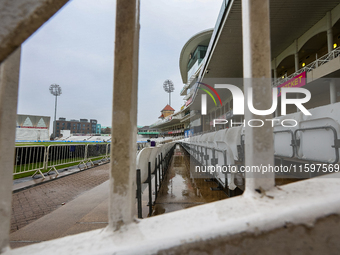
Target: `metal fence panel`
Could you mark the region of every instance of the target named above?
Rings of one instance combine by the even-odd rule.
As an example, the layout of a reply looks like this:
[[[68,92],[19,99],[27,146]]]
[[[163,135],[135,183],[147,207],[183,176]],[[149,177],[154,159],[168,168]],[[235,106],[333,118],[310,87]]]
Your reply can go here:
[[[93,160],[99,160],[103,161],[107,160],[108,156],[108,144],[88,144],[87,146],[86,155],[85,164],[90,163],[93,167]]]
[[[31,172],[35,171],[34,175],[38,172],[42,175],[41,170],[44,169],[45,162],[46,148],[45,146],[18,146],[16,147],[15,148],[15,155],[14,170],[13,175],[16,175],[24,173]]]
[[[65,165],[79,162],[78,167],[82,164],[86,165],[84,161],[85,161],[86,151],[87,146],[84,144],[74,144],[70,145],[49,145],[47,151],[46,165],[46,169],[49,169],[48,173],[53,170],[58,174],[59,174],[56,168],[56,166]]]
[[[45,178],[41,170],[48,170],[47,173],[54,171],[59,175],[56,167],[61,166],[68,167],[66,165],[78,163],[78,169],[82,164],[87,170],[87,163],[91,163],[92,167],[94,165],[92,161],[97,159],[106,162],[110,160],[110,156],[111,144],[99,144],[62,144],[50,145],[46,147],[42,145],[32,146],[15,146],[15,158],[13,175],[17,175],[23,173],[34,172],[32,177],[39,173],[44,178]]]

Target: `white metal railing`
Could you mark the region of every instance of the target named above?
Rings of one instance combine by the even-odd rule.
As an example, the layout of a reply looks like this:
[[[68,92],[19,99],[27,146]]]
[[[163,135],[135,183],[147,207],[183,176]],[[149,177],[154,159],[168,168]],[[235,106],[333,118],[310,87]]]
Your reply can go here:
[[[56,168],[58,166],[79,162],[78,166],[79,168],[80,164],[85,164],[85,160],[87,145],[49,145],[47,148],[47,152],[45,162],[45,169],[49,171],[47,172],[55,171],[58,175],[59,173]]]
[[[35,171],[37,173],[38,171],[41,175],[42,174],[41,170],[44,169],[45,163],[46,151],[46,147],[42,145],[38,146],[17,146],[15,149],[15,163],[14,168],[13,175],[16,175],[24,173],[31,172]]]
[[[86,159],[85,157],[84,164],[85,168],[87,168],[87,163],[90,163],[93,167],[94,165],[94,164],[92,160],[96,159],[97,160],[106,161],[109,159],[108,150],[108,144],[88,144],[86,148]]]
[[[308,72],[307,73],[315,69],[320,66],[321,66],[338,57],[339,57],[340,53],[340,46],[332,51],[318,59],[314,61],[302,68],[290,75],[285,77],[284,78],[280,77],[273,81],[272,85],[276,87],[298,75],[304,72]]]
[[[39,173],[45,179],[43,172],[51,173],[51,171],[55,171],[58,176],[59,174],[57,167],[78,163],[78,167],[81,171],[81,165],[84,165],[87,170],[89,162],[93,167],[93,160],[96,159],[106,162],[110,160],[110,154],[111,144],[60,144],[56,145],[50,145],[46,147],[42,145],[32,146],[15,146],[15,162],[13,173],[13,175],[17,175],[25,173],[34,172],[32,177]]]

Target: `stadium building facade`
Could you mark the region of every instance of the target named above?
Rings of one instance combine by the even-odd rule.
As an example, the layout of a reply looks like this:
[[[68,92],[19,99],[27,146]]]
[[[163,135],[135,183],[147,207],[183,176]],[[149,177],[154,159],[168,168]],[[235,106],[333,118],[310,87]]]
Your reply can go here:
[[[339,239],[340,206],[339,191],[339,173],[330,174],[330,178],[314,178],[285,185],[275,185],[274,175],[268,172],[263,174],[246,172],[245,193],[241,196],[141,220],[135,220],[136,155],[134,151],[136,140],[138,69],[130,66],[138,67],[139,23],[139,1],[117,1],[116,37],[121,39],[115,45],[115,65],[113,110],[130,117],[113,124],[112,140],[116,146],[112,146],[110,172],[108,227],[104,229],[67,237],[14,250],[8,249],[12,194],[12,177],[8,169],[13,167],[14,155],[7,141],[13,136],[10,132],[11,110],[16,113],[16,101],[5,95],[7,89],[14,87],[14,82],[3,82],[1,109],[6,109],[7,115],[0,114],[3,136],[1,146],[2,155],[1,202],[5,213],[0,214],[0,220],[3,226],[0,230],[1,249],[7,254],[58,254],[70,251],[85,254],[121,253],[205,254],[337,254],[340,248]],[[222,7],[203,59],[200,63],[189,65],[187,61],[193,54],[184,54],[182,76],[185,84],[183,93],[189,93],[184,107],[178,112],[156,126],[170,127],[179,122],[190,123],[185,128],[191,128],[196,120],[197,133],[213,130],[211,120],[224,114],[231,113],[226,119],[233,118],[234,103],[230,92],[221,92],[221,104],[213,104],[212,99],[207,101],[207,114],[202,114],[201,100],[204,96],[202,83],[214,85],[213,79],[265,77],[273,80],[273,87],[290,84],[303,72],[306,78],[304,86],[313,94],[307,109],[314,107],[313,119],[297,114],[302,127],[294,133],[292,140],[290,131],[278,144],[284,145],[293,152],[290,157],[310,163],[309,157],[300,157],[312,155],[328,162],[332,162],[323,155],[336,157],[335,165],[339,167],[339,136],[325,136],[325,132],[339,134],[339,105],[337,97],[338,85],[331,78],[338,77],[340,68],[337,44],[339,29],[340,8],[339,1],[327,0],[259,0],[222,0]],[[244,131],[245,143],[245,166],[255,166],[272,161],[277,152],[272,143],[278,133],[271,133],[276,129],[270,128],[260,133],[246,127]],[[19,76],[11,67],[16,66],[19,71],[20,53],[10,56],[11,51],[24,41],[25,35],[35,32],[36,28],[23,31],[16,29],[29,18],[10,14],[6,19],[20,19],[3,25],[11,36],[15,36],[15,43],[1,42],[2,49],[0,59],[4,64],[0,75],[7,76]],[[222,160],[229,162],[242,161],[238,156],[241,134],[231,133],[232,128],[185,140],[192,144],[190,151],[203,160],[213,159],[216,164],[217,159],[204,154],[203,147],[216,146],[216,139],[209,140],[211,134],[223,134],[221,145],[229,146],[224,150],[231,156]],[[38,4],[28,17],[52,16],[48,11],[58,9],[46,2]],[[6,1],[7,9],[17,9],[17,1]],[[260,107],[266,107],[267,98],[257,99]],[[120,100],[130,90],[132,100]],[[257,96],[265,89],[256,83]],[[326,78],[321,87],[314,84],[321,78]],[[230,82],[243,90],[243,83]],[[46,12],[35,11],[43,4]],[[325,46],[328,52],[320,57]],[[332,154],[324,151],[333,148]],[[188,74],[189,68],[197,69]],[[292,107],[288,112],[297,111]],[[202,137],[207,140],[195,140]],[[267,96],[272,96],[268,89]],[[158,163],[159,169],[164,165]]]
[[[215,103],[208,95],[207,104],[207,113],[202,115],[202,95],[207,94],[206,90],[210,91],[204,84],[214,87],[217,83],[233,84],[238,87],[244,92],[241,0],[230,1],[224,0],[214,29],[203,31],[191,37],[184,46],[180,54],[179,65],[181,75],[184,86],[179,95],[184,96],[184,103],[181,110],[153,124],[152,127],[159,128],[163,130],[174,129],[177,133],[181,127],[176,124],[183,124],[185,137],[230,127],[230,120],[241,125],[244,121],[244,116],[233,114],[234,103],[232,93],[226,89],[217,91],[221,100],[220,104],[213,91],[211,95],[217,99]],[[302,87],[308,89],[311,94],[311,100],[303,105],[308,109],[340,102],[340,85],[337,79],[340,74],[340,16],[340,4],[336,1],[327,1],[313,4],[319,8],[310,7],[310,12],[300,12],[308,5],[308,1],[290,1],[284,4],[288,8],[283,10],[277,1],[272,1],[270,6],[271,56],[271,76],[273,87]],[[281,114],[281,99],[279,96],[277,109],[272,116],[278,118]],[[214,126],[214,119],[222,119],[229,120],[228,123]],[[297,108],[293,105],[287,105],[287,114],[296,112]],[[298,94],[292,94],[292,98],[299,98]],[[302,83],[297,82],[302,78]],[[289,20],[285,19],[289,16]]]
[[[66,118],[60,117],[56,122],[56,136],[59,137],[61,136],[61,131],[64,130],[70,130],[70,133],[74,135],[77,134],[81,135],[90,134],[100,134],[100,128],[98,131],[97,124],[98,126],[97,120],[91,118],[89,122],[88,119],[83,119],[77,120],[73,119],[69,120],[66,120]]]
[[[29,115],[17,114],[16,127],[16,141],[26,141],[30,140],[34,141],[45,140],[49,140],[49,133],[50,117],[48,116],[41,116]]]

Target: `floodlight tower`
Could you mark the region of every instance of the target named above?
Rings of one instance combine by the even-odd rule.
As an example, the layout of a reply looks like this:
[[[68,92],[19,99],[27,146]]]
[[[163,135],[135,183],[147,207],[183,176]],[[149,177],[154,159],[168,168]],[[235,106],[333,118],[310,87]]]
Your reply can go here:
[[[62,90],[60,86],[56,84],[51,84],[53,85],[50,85],[49,89],[51,94],[55,96],[55,113],[54,117],[53,134],[53,140],[56,136],[56,120],[57,104],[57,97],[61,95],[62,94]]]
[[[173,92],[175,88],[174,89],[174,85],[172,81],[168,79],[163,83],[163,87],[166,92],[169,93],[169,104],[171,107],[171,92]]]

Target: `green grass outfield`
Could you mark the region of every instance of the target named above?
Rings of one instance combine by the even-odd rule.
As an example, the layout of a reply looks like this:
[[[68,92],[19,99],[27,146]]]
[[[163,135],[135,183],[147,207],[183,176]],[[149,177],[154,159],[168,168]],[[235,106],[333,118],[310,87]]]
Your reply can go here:
[[[53,145],[74,145],[78,144],[76,145],[96,144],[109,144],[111,143],[103,142],[69,142],[26,142],[21,142],[19,143],[15,143],[15,146],[35,146],[42,145],[48,147],[46,146]]]

